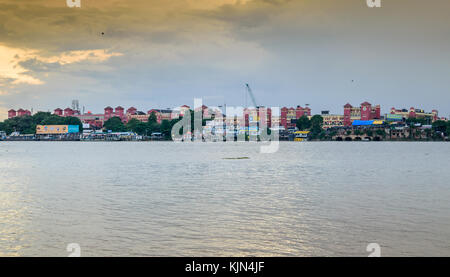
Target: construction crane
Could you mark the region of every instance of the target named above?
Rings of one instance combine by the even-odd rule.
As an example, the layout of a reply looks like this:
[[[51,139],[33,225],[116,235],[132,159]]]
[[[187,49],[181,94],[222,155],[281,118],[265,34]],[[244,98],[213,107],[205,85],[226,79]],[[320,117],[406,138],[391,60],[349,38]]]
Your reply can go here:
[[[246,88],[248,93],[249,94],[254,106],[255,106],[255,108],[259,107],[257,106],[255,98],[251,89],[249,85],[250,84],[246,84]]]
[[[249,85],[249,84],[246,83],[246,89],[248,93],[249,94],[255,109],[256,109],[257,116],[256,123],[256,129],[257,133],[256,136],[259,137],[260,128],[259,115],[260,117],[259,109],[258,104],[257,106],[256,100],[252,91]],[[250,124],[249,124],[246,129],[248,134],[250,130],[250,129]]]

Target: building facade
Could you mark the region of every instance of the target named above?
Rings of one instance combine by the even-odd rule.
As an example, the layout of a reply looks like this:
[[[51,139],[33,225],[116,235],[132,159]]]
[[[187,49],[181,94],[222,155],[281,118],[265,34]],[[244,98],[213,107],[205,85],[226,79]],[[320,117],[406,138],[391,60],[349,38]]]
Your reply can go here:
[[[430,112],[426,112],[422,109],[417,109],[413,107],[412,106],[409,110],[407,109],[397,109],[393,106],[390,111],[391,116],[392,115],[398,115],[403,117],[403,119],[423,119],[427,120],[431,123],[435,121],[440,119],[438,116],[438,112],[437,110],[433,110]]]
[[[285,107],[281,108],[280,112],[280,116],[279,125],[283,127],[284,127],[285,130],[291,129],[295,129],[297,119],[298,119],[303,116],[311,116],[311,109],[308,107],[304,108],[300,106],[295,107],[297,108],[290,107],[290,108]]]
[[[16,117],[27,116],[31,116],[31,111],[27,110],[25,110],[21,108],[22,109],[16,110],[12,109],[8,111],[8,119]]]
[[[336,127],[343,127],[344,125],[344,116],[342,115],[338,115],[322,114],[323,122],[323,128],[326,129]]]
[[[364,102],[358,107],[354,107],[350,104],[348,102],[344,107],[344,114],[343,125],[346,126],[351,126],[354,120],[368,120],[381,119],[381,109],[380,105],[373,106],[368,102]]]

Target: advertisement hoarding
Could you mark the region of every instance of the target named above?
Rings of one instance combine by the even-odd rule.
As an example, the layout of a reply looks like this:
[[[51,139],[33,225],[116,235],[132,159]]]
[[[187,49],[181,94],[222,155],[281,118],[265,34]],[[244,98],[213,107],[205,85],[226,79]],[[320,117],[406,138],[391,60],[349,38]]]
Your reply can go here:
[[[79,131],[79,126],[77,125],[37,125],[36,130],[36,134],[59,134],[78,133]]]
[[[386,118],[388,122],[389,121],[403,121],[403,117],[402,115],[394,114],[387,114]]]

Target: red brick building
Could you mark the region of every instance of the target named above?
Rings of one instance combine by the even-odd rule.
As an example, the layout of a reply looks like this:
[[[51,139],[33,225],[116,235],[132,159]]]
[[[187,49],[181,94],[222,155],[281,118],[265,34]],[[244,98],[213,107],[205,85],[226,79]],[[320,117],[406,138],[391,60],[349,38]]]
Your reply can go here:
[[[59,116],[63,116],[63,110],[59,108],[58,108],[54,110],[54,114]]]
[[[173,111],[169,109],[152,109],[147,112],[147,119],[148,121],[148,117],[153,113],[154,113],[157,119],[157,122],[160,123],[164,120],[169,120],[169,121],[173,119],[172,113]]]
[[[72,108],[67,108],[65,109],[64,110],[64,115],[65,117],[72,116],[75,114],[74,110],[70,109]]]
[[[25,110],[21,108],[22,109],[16,110],[12,109],[8,111],[8,118],[11,118],[25,116],[31,116],[31,112],[29,110]]]
[[[112,107],[109,106],[105,108],[104,111],[104,120],[106,121],[111,118],[114,117],[114,111]]]
[[[304,107],[298,106],[296,108],[292,108],[292,107],[289,108],[285,107],[281,108],[280,113],[280,126],[283,126],[286,130],[289,129],[294,129],[296,126],[296,120],[303,116],[311,116],[311,109],[308,107],[302,108]]]
[[[351,126],[354,120],[368,120],[381,119],[381,109],[380,105],[373,106],[369,102],[365,102],[360,105],[360,107],[353,107],[351,104],[347,103],[344,107],[344,126]]]
[[[17,114],[16,110],[12,109],[8,111],[8,118],[13,118],[17,116]]]

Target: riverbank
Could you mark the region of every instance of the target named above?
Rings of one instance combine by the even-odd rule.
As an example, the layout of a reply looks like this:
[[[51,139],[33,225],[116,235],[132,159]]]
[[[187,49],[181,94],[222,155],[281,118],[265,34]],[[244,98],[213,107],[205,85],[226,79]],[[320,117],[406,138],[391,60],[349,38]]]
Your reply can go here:
[[[8,139],[0,140],[0,142],[40,142],[78,142],[174,142],[171,140],[156,139],[140,140],[93,140],[71,139],[54,139],[50,140],[40,139],[25,139],[16,138],[12,139]],[[362,142],[360,143],[369,142],[449,142],[450,140],[449,138],[442,140],[435,140],[431,139],[425,140],[426,139],[418,140],[403,139],[381,140],[367,140],[359,139],[327,140],[307,140],[299,142],[290,140],[279,140],[279,142],[293,142],[297,143],[306,142],[344,142]],[[219,143],[228,141],[182,141],[184,142]],[[242,142],[257,142],[256,141],[245,141],[239,141]],[[263,141],[257,141],[263,143]]]

